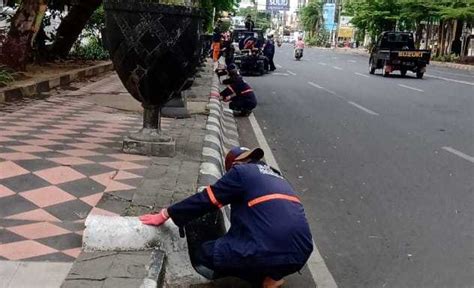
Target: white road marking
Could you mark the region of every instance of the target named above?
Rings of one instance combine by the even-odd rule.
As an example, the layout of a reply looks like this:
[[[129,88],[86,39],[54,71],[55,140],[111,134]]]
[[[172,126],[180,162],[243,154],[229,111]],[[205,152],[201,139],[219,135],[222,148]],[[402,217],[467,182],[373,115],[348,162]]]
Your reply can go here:
[[[323,87],[319,85],[312,82],[308,82],[308,84],[319,89],[325,89]]]
[[[327,63],[319,62],[318,64],[323,66],[327,66]]]
[[[354,63],[358,62],[355,60],[348,60],[348,62]]]
[[[472,162],[470,163],[474,163],[474,157],[466,154],[451,147],[445,146],[446,147],[442,147],[442,149],[451,153],[466,160]]]
[[[442,80],[456,83],[469,85],[474,86],[474,82],[463,81],[461,80],[454,79],[442,77],[429,74],[425,74],[425,76],[432,78],[438,79]]]
[[[353,74],[360,76],[368,78],[370,78],[370,76],[360,73],[356,72]]]
[[[297,74],[289,70],[287,70],[288,73],[294,76]]]
[[[348,103],[354,106],[367,113],[372,115],[379,116],[379,114],[373,111],[358,104],[354,102],[350,101],[348,101]]]
[[[420,92],[424,92],[424,90],[416,88],[402,84],[398,84],[398,86],[408,89]]]
[[[449,72],[437,70],[430,69],[430,71],[436,73],[452,75],[457,76],[465,77],[470,78],[474,78],[474,74],[465,74]]]
[[[270,74],[273,74],[271,75],[285,76],[289,76],[289,74],[288,73],[274,72]]]
[[[337,94],[333,91],[323,87],[319,85],[312,82],[308,82],[308,84],[314,87],[325,91],[336,96],[341,97],[337,95],[335,95]]]
[[[343,70],[343,68],[337,66],[333,66],[334,69],[339,70]]]
[[[307,263],[307,265],[313,278],[313,279],[319,288],[337,288],[337,285],[332,275],[328,269],[317,247],[313,240],[313,245],[314,249]],[[268,143],[253,113],[249,117],[250,122],[256,136],[258,143],[260,147],[264,151],[265,157],[266,162],[271,166],[279,170],[280,170],[278,163],[277,163]]]
[[[278,64],[276,64],[274,65],[278,68],[282,68],[282,66]]]

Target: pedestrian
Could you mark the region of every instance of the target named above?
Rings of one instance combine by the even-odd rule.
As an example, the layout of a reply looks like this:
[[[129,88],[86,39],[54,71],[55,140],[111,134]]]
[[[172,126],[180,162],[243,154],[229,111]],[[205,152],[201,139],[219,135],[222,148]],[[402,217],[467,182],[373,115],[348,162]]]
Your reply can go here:
[[[230,229],[223,237],[202,243],[197,250],[196,270],[211,271],[212,279],[229,276],[238,277],[265,288],[280,287],[283,283],[283,277],[299,271],[303,268],[313,250],[312,237],[302,204],[289,182],[279,172],[262,161],[265,152],[259,148],[251,150],[244,147],[233,147],[225,157],[226,174],[214,184],[207,187],[202,191],[155,214],[142,215],[139,219],[145,224],[159,226],[170,218],[177,226],[182,227],[192,220],[229,204],[231,208]]]
[[[249,31],[253,31],[254,27],[255,29],[255,24],[253,20],[252,21],[251,16],[249,13],[246,17],[245,24],[245,28]]]
[[[227,72],[228,78],[223,81],[223,84],[228,85],[225,89],[220,92],[220,96],[224,102],[229,102],[229,107],[233,112],[235,116],[240,116],[244,117],[250,115],[252,111],[257,105],[257,100],[253,90],[248,83],[245,82],[239,72],[235,64],[230,64],[232,65],[227,66]]]
[[[220,57],[221,49],[221,44],[222,36],[219,27],[215,27],[213,32],[212,41],[212,47],[211,47],[213,52],[212,56],[214,63],[217,63]]]
[[[265,70],[269,70],[272,71],[276,70],[276,68],[273,61],[275,52],[275,47],[272,34],[269,34],[263,48],[263,52],[264,56],[268,59],[265,62],[266,65]]]

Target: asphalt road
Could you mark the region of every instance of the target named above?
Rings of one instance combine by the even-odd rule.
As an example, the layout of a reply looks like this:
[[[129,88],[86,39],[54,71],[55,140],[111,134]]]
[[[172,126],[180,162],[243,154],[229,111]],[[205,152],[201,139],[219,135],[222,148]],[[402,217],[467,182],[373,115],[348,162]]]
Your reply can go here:
[[[368,74],[368,60],[366,56],[343,54],[321,49],[306,49],[302,62],[293,60],[291,46],[283,46],[276,51],[277,72],[261,77],[245,77],[257,93],[259,104],[254,113],[275,156],[284,173],[300,193],[319,250],[339,287],[474,287],[474,72],[428,67],[425,79],[419,80],[411,72],[407,78],[401,78],[396,71],[392,77],[383,78],[379,69],[374,76]],[[239,119],[242,141],[245,145],[255,145],[255,137],[251,132],[247,119]],[[291,287],[308,287],[309,273],[303,271],[304,277],[293,277],[289,282]]]

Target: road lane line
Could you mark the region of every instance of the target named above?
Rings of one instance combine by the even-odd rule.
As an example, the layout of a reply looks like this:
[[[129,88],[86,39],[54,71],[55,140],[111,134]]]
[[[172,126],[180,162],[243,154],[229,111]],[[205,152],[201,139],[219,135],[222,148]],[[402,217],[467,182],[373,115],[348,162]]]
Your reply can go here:
[[[469,78],[474,78],[474,74],[465,74],[455,73],[443,71],[431,69],[429,70],[433,73],[434,71],[434,73],[445,74],[457,76]]]
[[[319,89],[325,89],[323,87],[319,85],[312,82],[308,82],[308,84]]]
[[[327,66],[327,63],[321,62],[318,63],[318,64],[323,66]]]
[[[318,249],[313,240],[313,245],[314,249],[308,260],[307,265],[312,277],[318,288],[337,288],[337,285],[332,275],[328,269]],[[281,171],[278,164],[266,139],[253,113],[249,117],[250,123],[254,131],[258,143],[260,147],[264,152],[266,162],[268,164],[276,169]]]
[[[276,64],[274,65],[278,68],[282,68],[282,66],[278,64]]]
[[[271,75],[285,76],[289,76],[289,74],[288,73],[274,72],[270,74],[273,74]]]
[[[360,73],[356,72],[353,74],[360,76],[368,78],[370,78],[370,76]]]
[[[348,60],[348,62],[354,63],[358,62],[355,60]]]
[[[474,82],[471,82],[459,80],[448,78],[437,76],[429,74],[425,74],[425,76],[432,78],[438,79],[442,80],[456,83],[469,85],[474,86]]]
[[[455,149],[451,147],[447,146],[443,147],[442,148],[442,149],[451,153],[466,160],[472,162],[470,163],[474,163],[474,157],[473,157]]]
[[[288,73],[294,76],[297,74],[289,70],[287,70]]]
[[[350,101],[348,101],[348,103],[354,106],[367,113],[372,115],[379,116],[379,114],[373,111],[358,104],[354,102]]]
[[[339,97],[342,98],[342,97],[337,95],[334,91],[330,90],[319,85],[310,81],[309,83],[308,81],[308,84],[314,87],[325,91],[329,93]]]
[[[420,92],[424,92],[424,90],[416,88],[402,84],[398,84],[398,86],[408,89]]]
[[[343,68],[337,66],[333,66],[334,69],[339,70],[343,70]]]

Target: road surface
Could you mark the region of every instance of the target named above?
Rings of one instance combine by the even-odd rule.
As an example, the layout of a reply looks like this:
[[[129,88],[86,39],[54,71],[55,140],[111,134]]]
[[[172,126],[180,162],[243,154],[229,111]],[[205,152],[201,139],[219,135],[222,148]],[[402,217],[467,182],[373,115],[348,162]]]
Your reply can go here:
[[[401,78],[398,71],[388,78],[383,78],[379,69],[374,76],[368,74],[368,57],[341,53],[320,49],[306,49],[302,61],[292,60],[292,47],[285,45],[276,50],[277,71],[262,77],[245,77],[257,93],[259,104],[254,114],[284,174],[300,192],[318,249],[338,287],[474,287],[474,73],[470,72],[429,66],[423,80],[416,79],[414,74],[409,72],[407,78]],[[238,120],[243,144],[251,146],[258,144],[247,117]],[[288,281],[287,287],[311,287],[311,275],[306,267],[302,277],[293,276]]]

